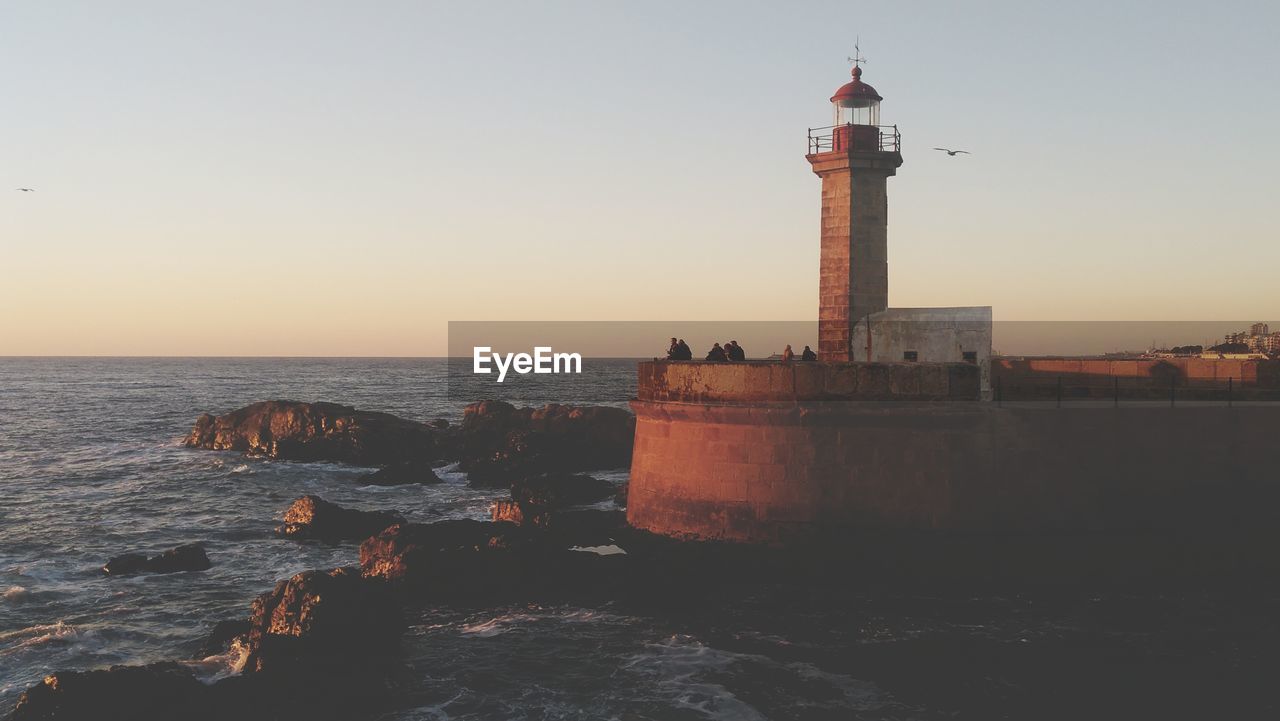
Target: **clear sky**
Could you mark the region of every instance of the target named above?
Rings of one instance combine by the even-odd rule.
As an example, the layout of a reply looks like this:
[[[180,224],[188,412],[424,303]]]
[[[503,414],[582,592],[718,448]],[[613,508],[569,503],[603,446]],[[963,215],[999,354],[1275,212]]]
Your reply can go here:
[[[890,184],[890,305],[993,305],[997,319],[1143,320],[1280,318],[1279,111],[1274,40],[1280,8],[1275,2],[509,2],[48,2],[0,3],[0,354],[442,355],[448,320],[805,320],[817,316],[818,184],[804,159],[806,128],[830,123],[829,95],[846,80],[855,35],[868,59],[863,77],[884,95],[881,121],[901,126],[905,163]],[[954,159],[928,149],[938,144],[973,151]]]

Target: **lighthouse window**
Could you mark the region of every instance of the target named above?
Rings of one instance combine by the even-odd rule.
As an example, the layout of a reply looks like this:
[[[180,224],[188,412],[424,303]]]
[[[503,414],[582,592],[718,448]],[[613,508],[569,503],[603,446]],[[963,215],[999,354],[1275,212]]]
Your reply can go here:
[[[914,350],[909,350],[903,352],[903,360],[907,362],[918,362],[918,352]]]
[[[977,363],[977,351],[963,351],[962,355],[965,362],[972,363]]]

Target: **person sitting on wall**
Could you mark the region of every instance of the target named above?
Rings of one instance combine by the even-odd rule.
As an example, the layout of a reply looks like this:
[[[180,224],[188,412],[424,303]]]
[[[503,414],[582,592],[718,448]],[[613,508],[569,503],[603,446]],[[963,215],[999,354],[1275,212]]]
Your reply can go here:
[[[685,341],[684,339],[679,339],[678,343],[679,349],[678,347],[679,354],[677,360],[693,360],[693,354],[691,349]]]
[[[672,336],[666,358],[669,360],[679,360],[679,345],[676,338]]]
[[[725,351],[719,343],[715,343],[712,348],[708,353],[705,360],[710,361],[722,362],[729,361]]]
[[[726,349],[726,353],[731,361],[745,361],[746,359],[745,350],[740,346],[736,340],[732,340],[729,347]]]
[[[801,361],[817,361],[817,356],[815,352],[811,350],[810,346],[806,345],[803,351],[802,350]]]
[[[794,359],[794,353],[792,347],[788,343],[784,349],[781,359],[783,363],[791,363]]]

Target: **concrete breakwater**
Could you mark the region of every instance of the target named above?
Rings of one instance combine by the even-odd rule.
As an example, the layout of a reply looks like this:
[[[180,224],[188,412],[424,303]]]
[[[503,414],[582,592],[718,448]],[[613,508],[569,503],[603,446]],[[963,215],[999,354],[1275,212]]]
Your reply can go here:
[[[667,362],[642,363],[628,513],[630,525],[676,537],[783,543],[848,530],[943,531],[978,533],[1161,533],[1272,526],[1277,520],[1280,497],[1280,405],[1141,404],[1052,407],[977,402],[950,391],[921,394],[913,381],[878,387],[871,400],[838,401],[792,388],[789,402],[785,384],[767,373],[747,374],[733,366],[694,363],[673,371]],[[948,364],[947,372],[925,368],[897,370],[906,364],[891,364],[885,375],[965,378],[962,364]],[[824,378],[867,371],[852,364],[813,364],[819,369],[798,371]]]

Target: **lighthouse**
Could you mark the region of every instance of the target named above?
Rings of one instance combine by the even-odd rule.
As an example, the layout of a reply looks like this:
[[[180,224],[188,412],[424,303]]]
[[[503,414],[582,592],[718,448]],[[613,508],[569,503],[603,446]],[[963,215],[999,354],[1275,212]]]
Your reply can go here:
[[[675,537],[786,544],[801,539],[826,541],[854,528],[945,528],[969,510],[965,494],[988,488],[985,475],[995,462],[982,454],[997,446],[983,434],[997,427],[979,401],[990,396],[991,307],[888,308],[887,181],[902,163],[897,127],[880,125],[881,94],[862,80],[862,69],[855,63],[851,79],[831,96],[834,124],[809,130],[807,159],[821,182],[819,362],[653,360],[639,363],[636,397],[631,403],[636,419],[626,518],[631,527]]]
[[[881,94],[862,80],[863,70],[855,62],[851,81],[838,88],[832,98],[834,125],[810,130],[807,159],[821,180],[821,217],[818,354],[822,361],[845,362],[859,359],[853,345],[855,325],[888,308],[887,210],[887,181],[902,163],[898,127],[880,125]]]

